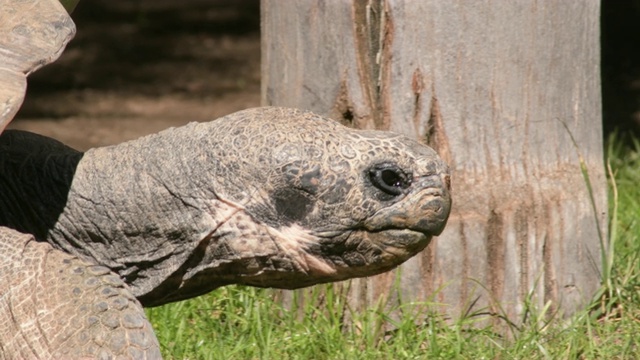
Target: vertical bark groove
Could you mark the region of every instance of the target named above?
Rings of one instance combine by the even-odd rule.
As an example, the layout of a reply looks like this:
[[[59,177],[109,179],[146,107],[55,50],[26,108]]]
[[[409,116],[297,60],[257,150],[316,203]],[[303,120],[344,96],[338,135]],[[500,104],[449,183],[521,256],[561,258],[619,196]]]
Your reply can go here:
[[[373,0],[373,7],[370,1],[356,1],[353,3],[354,31],[357,50],[356,56],[357,58],[356,63],[362,89],[369,109],[373,110],[371,114],[376,128],[379,122],[377,107],[375,105],[377,102],[377,89],[379,68],[377,64],[377,56],[379,52],[379,42],[374,40],[379,33],[379,21],[375,21],[375,16],[379,14],[379,1]]]
[[[369,108],[373,110],[371,114],[376,128],[381,129],[388,129],[390,124],[389,111],[389,95],[386,87],[390,75],[389,62],[390,55],[389,46],[393,39],[393,27],[385,0],[369,0],[365,1],[353,1],[353,10],[355,41],[357,49],[357,66],[363,89],[369,104]]]
[[[527,214],[535,213],[535,207],[530,204],[526,204],[526,206],[516,210],[515,215],[515,232],[517,244],[519,268],[518,281],[519,295],[523,300],[528,294],[530,287],[529,281],[530,277],[529,250],[529,241],[528,224],[531,220],[535,223],[536,219],[529,219]]]
[[[487,274],[491,274],[489,278],[489,287],[494,298],[499,299],[503,298],[505,263],[504,259],[505,251],[504,226],[502,214],[498,214],[495,210],[491,210],[489,218],[487,221],[487,230],[486,234],[487,252],[486,270]],[[494,312],[498,310],[494,304],[490,304]],[[495,209],[495,205],[491,208]]]
[[[413,93],[414,98],[413,107],[413,114],[412,118],[414,127],[416,132],[419,133],[419,129],[423,114],[422,113],[422,93],[425,86],[424,81],[424,77],[420,69],[418,68],[414,70],[411,80],[411,89]],[[430,131],[430,125],[428,123],[425,138],[425,143],[428,144],[431,136]]]
[[[443,121],[438,100],[435,94],[435,89],[432,90],[431,106],[424,137],[426,144],[431,147],[452,167],[454,166],[447,138],[443,124]]]
[[[552,255],[554,251],[552,248],[552,244],[549,240],[547,236],[545,236],[543,242],[543,252],[544,274],[544,294],[543,294],[545,302],[550,301],[552,302],[551,312],[554,313],[556,312],[558,306],[554,304],[554,300],[558,298],[557,283],[556,281],[555,270],[553,266]]]
[[[354,112],[354,107],[352,101],[350,97],[348,88],[346,80],[343,79],[340,83],[339,91],[335,100],[333,107],[330,112],[330,118],[337,120],[344,125],[350,127],[358,127],[359,122],[356,118],[357,115]]]

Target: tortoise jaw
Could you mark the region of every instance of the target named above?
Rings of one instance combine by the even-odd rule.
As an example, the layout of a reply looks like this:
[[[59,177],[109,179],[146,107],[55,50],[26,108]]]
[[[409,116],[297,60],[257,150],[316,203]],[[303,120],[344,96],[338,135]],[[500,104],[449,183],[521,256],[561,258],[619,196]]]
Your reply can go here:
[[[450,213],[451,205],[451,200],[448,189],[441,187],[427,187],[407,194],[404,199],[393,206],[380,211],[366,221],[364,224],[365,229],[371,233],[382,232],[390,230],[407,230],[424,234],[426,236],[436,236],[442,233],[446,225]]]
[[[369,233],[369,239],[385,253],[393,256],[395,258],[389,260],[394,261],[393,268],[426,248],[432,240],[432,236],[423,232],[407,229],[389,229],[379,232]]]
[[[381,231],[371,232],[363,229],[350,232],[346,244],[346,250],[341,254],[339,263],[333,262],[336,272],[331,275],[336,280],[340,280],[356,277],[373,276],[391,270],[395,268],[424,249],[430,244],[432,236],[421,232],[408,229],[388,229]]]

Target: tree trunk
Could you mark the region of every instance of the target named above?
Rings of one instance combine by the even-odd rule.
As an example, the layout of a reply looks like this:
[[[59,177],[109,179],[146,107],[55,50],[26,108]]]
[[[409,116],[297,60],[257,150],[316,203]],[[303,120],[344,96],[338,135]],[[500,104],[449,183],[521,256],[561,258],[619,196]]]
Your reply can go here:
[[[375,305],[380,297],[394,303],[393,285],[397,275],[403,301],[433,300],[447,305],[445,312],[452,316],[488,308],[514,319],[523,312],[527,299],[540,308],[547,303],[567,316],[590,300],[600,283],[601,243],[606,235],[606,185],[603,168],[599,52],[599,2],[590,1],[563,1],[549,2],[507,1],[496,2],[420,0],[290,1],[262,0],[262,103],[309,109],[355,127],[390,130],[412,136],[435,148],[451,167],[454,208],[446,230],[425,251],[402,265],[398,272],[365,279],[352,280],[349,288],[351,304],[359,308]],[[580,165],[582,160],[591,182],[592,196]]]

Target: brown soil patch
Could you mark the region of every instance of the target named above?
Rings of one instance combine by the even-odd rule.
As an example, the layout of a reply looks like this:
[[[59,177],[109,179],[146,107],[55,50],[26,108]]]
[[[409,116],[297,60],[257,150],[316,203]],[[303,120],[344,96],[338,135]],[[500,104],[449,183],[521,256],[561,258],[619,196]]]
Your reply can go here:
[[[259,0],[226,1],[220,0],[144,0],[133,2],[119,2],[107,0],[83,0],[72,15],[79,31],[59,60],[30,76],[25,103],[10,127],[32,131],[56,138],[78,149],[116,143],[173,126],[177,126],[193,121],[207,121],[241,109],[260,105],[260,61]]]

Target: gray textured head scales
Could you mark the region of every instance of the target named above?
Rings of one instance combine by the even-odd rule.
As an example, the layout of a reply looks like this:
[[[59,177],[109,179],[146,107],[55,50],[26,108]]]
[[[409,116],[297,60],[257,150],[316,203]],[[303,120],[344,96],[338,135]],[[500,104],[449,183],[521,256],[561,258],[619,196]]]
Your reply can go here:
[[[239,112],[213,122],[209,142],[222,161],[215,166],[217,196],[241,206],[245,218],[235,226],[237,241],[227,243],[235,253],[258,253],[266,247],[276,246],[284,256],[280,266],[264,267],[244,279],[242,283],[260,286],[293,288],[358,276],[368,276],[391,269],[423,249],[432,237],[443,231],[450,209],[448,168],[432,149],[404,136],[387,132],[355,130],[309,112],[284,108],[257,108]],[[201,124],[203,134],[211,125]]]

